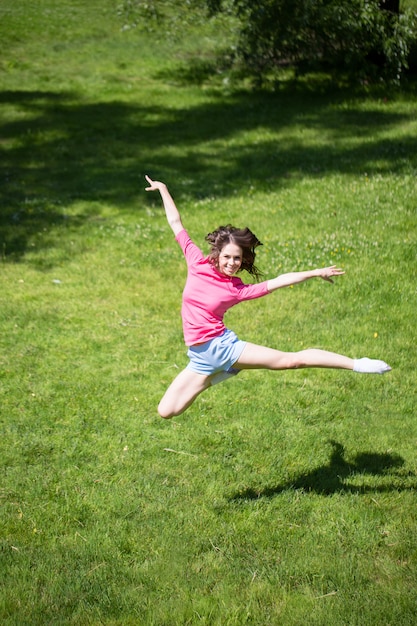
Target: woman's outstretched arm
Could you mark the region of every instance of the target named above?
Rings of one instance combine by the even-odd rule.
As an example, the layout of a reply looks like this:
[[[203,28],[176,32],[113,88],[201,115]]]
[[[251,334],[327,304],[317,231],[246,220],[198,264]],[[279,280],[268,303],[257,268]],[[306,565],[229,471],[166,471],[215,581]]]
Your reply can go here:
[[[145,188],[146,191],[159,191],[162,199],[168,223],[173,231],[175,236],[182,230],[184,229],[179,212],[165,184],[159,181],[153,181],[147,174],[145,177],[150,187]]]
[[[283,274],[273,279],[267,281],[268,285],[268,291],[271,292],[283,287],[287,287],[314,278],[319,277],[329,282],[333,283],[332,277],[336,276],[343,275],[344,271],[335,266],[331,266],[326,268],[296,272],[294,272]]]

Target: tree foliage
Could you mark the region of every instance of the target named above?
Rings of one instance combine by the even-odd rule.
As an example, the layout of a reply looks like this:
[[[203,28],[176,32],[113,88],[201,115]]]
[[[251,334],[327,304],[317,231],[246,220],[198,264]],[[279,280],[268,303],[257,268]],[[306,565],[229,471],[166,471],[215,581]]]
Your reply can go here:
[[[257,0],[188,0],[184,3],[177,0],[124,0],[124,11],[133,15],[140,16],[143,21],[174,19],[183,25],[192,21],[206,19],[214,14],[227,13],[236,17],[238,22],[238,39],[235,58],[247,71],[261,78],[278,67],[285,65],[291,65],[299,72],[315,69],[343,72],[359,77],[392,79],[398,82],[407,65],[411,45],[417,41],[417,13],[410,11],[400,12],[399,0]]]
[[[241,21],[240,53],[249,67],[262,74],[279,64],[290,63],[300,69],[323,67],[357,73],[379,75],[398,80],[406,64],[410,44],[416,33],[415,20],[410,14],[396,14],[382,7],[378,0],[266,0],[256,4],[248,0],[235,0]]]

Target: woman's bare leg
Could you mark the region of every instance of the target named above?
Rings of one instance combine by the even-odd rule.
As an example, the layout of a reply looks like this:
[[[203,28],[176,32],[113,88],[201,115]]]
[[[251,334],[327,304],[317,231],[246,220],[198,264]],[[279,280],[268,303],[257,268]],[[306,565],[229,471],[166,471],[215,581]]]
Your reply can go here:
[[[353,370],[358,373],[371,374],[383,374],[391,371],[391,367],[383,361],[369,358],[353,359],[343,355],[318,349],[307,349],[295,353],[283,352],[269,348],[248,343],[234,367],[241,369],[265,368],[274,370],[316,367],[321,368],[329,368]]]
[[[192,404],[196,397],[211,385],[209,376],[200,375],[188,369],[184,369],[174,380],[168,388],[160,402],[158,407],[158,411],[161,417],[168,419],[181,414]]]
[[[325,368],[331,368],[353,370],[354,366],[354,360],[346,356],[318,349],[308,349],[297,352],[285,352],[257,345],[248,342],[234,367],[242,369],[251,369],[262,368],[276,370],[314,367]]]
[[[297,352],[284,352],[250,343],[247,343],[240,357],[233,367],[237,369],[256,369],[260,368],[274,370],[279,370],[305,368],[330,368],[352,370],[361,373],[384,374],[392,369],[383,361],[365,358],[357,360],[335,353],[318,349],[308,349]],[[224,372],[210,376],[201,375],[194,372],[189,369],[185,369],[176,377],[167,390],[159,404],[158,411],[162,417],[167,419],[181,414],[193,403],[197,396],[212,385],[232,375]]]

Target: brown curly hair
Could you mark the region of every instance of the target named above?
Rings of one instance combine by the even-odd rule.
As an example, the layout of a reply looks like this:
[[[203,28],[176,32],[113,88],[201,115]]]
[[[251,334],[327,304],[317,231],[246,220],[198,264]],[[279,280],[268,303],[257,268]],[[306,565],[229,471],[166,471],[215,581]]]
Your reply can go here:
[[[211,247],[209,258],[212,263],[217,266],[220,253],[224,246],[230,243],[237,245],[242,249],[242,263],[239,272],[245,270],[258,280],[263,275],[254,264],[256,255],[255,248],[262,244],[255,235],[249,228],[240,229],[230,225],[221,226],[216,230],[206,236],[205,239],[210,243]]]

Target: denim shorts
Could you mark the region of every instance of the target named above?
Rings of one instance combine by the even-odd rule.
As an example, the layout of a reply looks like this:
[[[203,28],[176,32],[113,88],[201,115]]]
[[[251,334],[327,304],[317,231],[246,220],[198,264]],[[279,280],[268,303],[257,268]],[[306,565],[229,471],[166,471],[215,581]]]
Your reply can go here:
[[[208,376],[223,371],[237,373],[232,367],[238,360],[246,346],[246,342],[239,340],[233,331],[226,329],[222,335],[199,345],[189,347],[187,354],[190,360],[187,368],[196,373]]]

